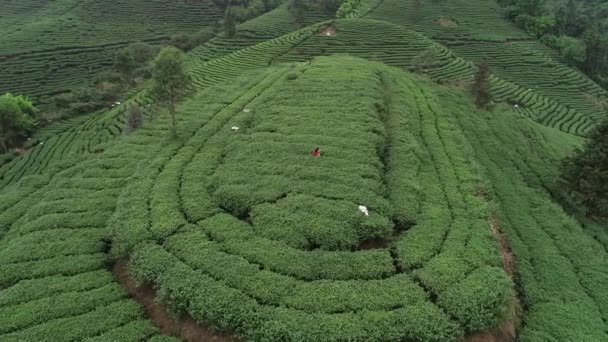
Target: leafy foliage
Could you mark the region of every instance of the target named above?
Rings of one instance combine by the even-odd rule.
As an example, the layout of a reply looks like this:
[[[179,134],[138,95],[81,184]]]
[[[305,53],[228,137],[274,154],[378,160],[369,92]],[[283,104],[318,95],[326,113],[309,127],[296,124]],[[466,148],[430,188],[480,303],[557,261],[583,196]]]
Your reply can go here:
[[[128,112],[127,121],[126,126],[127,124],[127,132],[132,132],[141,127],[143,123],[144,116],[143,112],[139,106],[130,106]]]
[[[295,22],[301,24],[304,18],[305,13],[309,9],[310,5],[310,0],[289,0],[288,3],[288,7],[289,11],[294,19]]]
[[[521,340],[606,341],[608,270],[605,261],[606,235],[578,224],[550,198],[559,159],[581,139],[537,124],[527,118],[570,132],[585,133],[598,117],[583,95],[601,104],[603,93],[590,81],[526,38],[521,31],[494,18],[492,4],[468,11],[481,2],[425,2],[414,15],[403,9],[417,2],[387,0],[369,3],[373,19],[350,19],[331,22],[337,35],[317,34],[331,23],[323,23],[230,53],[292,29],[286,5],[259,21],[241,24],[235,39],[219,36],[187,57],[198,93],[180,104],[171,118],[181,133],[177,139],[165,139],[169,117],[148,120],[137,131],[110,142],[127,123],[131,106],[137,106],[146,118],[156,111],[149,93],[141,93],[110,111],[65,126],[65,133],[43,135],[44,143],[0,170],[1,185],[14,184],[0,191],[0,300],[2,340],[74,339],[166,341],[107,273],[108,241],[112,240],[110,258],[130,257],[130,271],[141,281],[154,282],[158,300],[177,313],[186,312],[209,328],[227,331],[245,340],[387,340],[452,341],[476,330],[490,328],[502,322],[513,306],[513,282],[506,275],[492,230],[499,229],[507,235],[516,261],[513,279],[526,310]],[[466,93],[452,88],[475,73],[471,63],[490,50],[495,73],[486,80],[496,99],[510,105],[497,105],[492,112],[474,109]],[[347,57],[311,58],[344,52],[404,68],[415,68],[452,87],[443,87],[395,69]],[[443,27],[432,18],[446,17],[446,7],[455,25]],[[318,20],[313,8],[305,14],[304,22]],[[321,158],[310,156],[313,146],[322,146]],[[424,35],[439,37],[446,46],[435,44]],[[370,210],[369,217],[356,209],[362,203]],[[417,32],[405,29],[418,19]],[[245,17],[243,8],[237,9],[237,18]],[[274,62],[291,62],[267,69]]]
[[[567,187],[573,198],[585,208],[589,217],[595,216],[608,217],[608,121],[604,121],[591,135],[583,150],[579,151],[564,161],[563,179],[566,183]]]
[[[236,26],[236,20],[234,11],[232,7],[227,7],[225,11],[225,12],[223,20],[224,31],[227,38],[233,38],[236,34],[237,31]]]
[[[131,78],[139,76],[145,76],[149,75],[148,63],[157,55],[159,49],[158,48],[142,42],[139,42],[131,44],[127,47],[119,52],[116,58],[114,66],[117,71],[122,74],[126,82],[132,82]]]
[[[345,1],[341,1],[341,5],[337,11],[336,16],[338,18],[347,18],[354,17],[357,13],[361,4],[362,0],[343,0]]]
[[[34,115],[36,110],[31,101],[22,96],[15,96],[8,93],[0,96],[0,152],[6,152],[8,149],[17,145],[20,139],[28,136],[35,124]]]
[[[171,123],[172,130],[175,134],[176,126],[176,104],[179,98],[183,96],[187,92],[190,85],[190,77],[185,68],[184,56],[182,51],[174,47],[164,47],[154,61],[153,78],[153,87],[152,91],[155,97],[160,101],[167,104],[172,119]]]
[[[192,34],[186,34],[184,33],[172,35],[167,44],[172,45],[183,51],[189,51],[196,47],[205,43],[214,37],[215,34],[211,28],[206,28]]]
[[[490,67],[487,61],[483,59],[483,61],[479,63],[477,72],[475,75],[474,80],[472,86],[472,91],[475,98],[475,102],[478,108],[482,109],[486,109],[491,102],[492,98],[490,84]]]
[[[537,37],[543,37],[544,41],[556,48],[564,55],[571,64],[581,68],[591,77],[605,86],[608,73],[608,41],[607,36],[608,28],[606,20],[606,1],[586,1],[578,2],[574,0],[502,0],[498,2],[508,7],[508,16],[527,32]],[[551,39],[551,36],[557,36],[557,39]]]

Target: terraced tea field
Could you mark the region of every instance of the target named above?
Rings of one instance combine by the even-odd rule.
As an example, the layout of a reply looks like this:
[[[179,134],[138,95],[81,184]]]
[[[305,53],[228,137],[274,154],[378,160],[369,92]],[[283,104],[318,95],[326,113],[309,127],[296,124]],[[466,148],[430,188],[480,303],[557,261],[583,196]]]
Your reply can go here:
[[[607,116],[595,103],[608,98],[608,93],[579,71],[566,66],[557,54],[534,39],[528,36],[501,17],[496,3],[492,0],[408,1],[386,0],[366,17],[388,21],[418,31],[449,48],[455,55],[469,61],[477,62],[484,58],[488,60],[494,74],[504,80],[517,85],[529,93],[526,97],[541,96],[565,106],[568,110],[556,109],[555,104],[544,104],[541,113],[536,114],[540,122],[572,133],[585,134],[593,124]]]
[[[96,74],[112,65],[115,54],[130,43],[140,41],[157,43],[176,33],[191,33],[212,25],[222,16],[210,1],[144,1],[140,0],[122,1],[61,0],[57,1],[10,1],[2,6],[0,17],[0,93],[9,92],[28,95],[40,102],[45,100],[47,96],[61,93],[92,82]]]
[[[562,159],[583,143],[585,135],[607,114],[594,106],[607,92],[500,17],[494,1],[365,1],[349,19],[335,19],[315,7],[306,13],[302,26],[297,28],[286,4],[240,25],[235,38],[217,37],[186,54],[195,89],[177,107],[177,137],[170,136],[169,117],[145,89],[133,91],[121,105],[43,128],[32,137],[30,151],[0,167],[0,341],[235,341],[608,341],[608,234],[603,223],[584,223],[567,213],[553,196]],[[104,68],[105,54],[134,39],[154,39],[203,27],[219,17],[206,2],[127,1],[113,4],[61,0],[9,2],[9,15],[0,12],[0,29],[8,33],[0,41],[24,53],[40,37],[49,45],[27,55],[44,64],[90,53],[92,71]],[[11,91],[41,96],[87,79],[65,66],[55,72],[21,81],[16,73],[5,79]],[[496,104],[488,112],[474,107],[468,88],[477,61],[487,56],[492,67],[491,86]],[[144,110],[144,127],[126,134],[126,111],[135,104]],[[17,55],[1,60],[18,71],[38,67]],[[101,40],[90,46],[85,27],[90,27]],[[66,27],[64,37],[49,28]],[[49,81],[35,87],[40,76]]]

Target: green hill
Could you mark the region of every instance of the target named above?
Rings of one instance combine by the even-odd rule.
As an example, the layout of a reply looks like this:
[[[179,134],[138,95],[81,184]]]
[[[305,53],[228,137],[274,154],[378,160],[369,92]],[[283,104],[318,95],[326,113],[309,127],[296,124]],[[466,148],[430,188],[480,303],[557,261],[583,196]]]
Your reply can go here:
[[[9,92],[25,94],[41,102],[47,101],[49,96],[69,91],[79,86],[90,84],[97,73],[107,70],[112,66],[115,54],[130,43],[141,41],[157,43],[177,33],[193,33],[205,27],[210,27],[222,16],[210,1],[140,1],[103,1],[79,0],[29,1],[10,1],[4,5],[0,18],[0,47],[0,93]]]
[[[595,104],[608,94],[580,72],[565,65],[556,53],[533,40],[503,18],[493,1],[363,1],[353,18],[332,19],[316,7],[307,12],[302,27],[296,27],[286,4],[240,25],[237,36],[229,39],[221,35],[187,53],[195,90],[178,106],[178,137],[170,137],[169,118],[145,89],[133,91],[121,105],[52,125],[33,136],[34,148],[0,168],[0,341],[76,340],[167,341],[187,336],[169,330],[117,280],[116,265],[126,261],[129,276],[148,287],[158,303],[184,321],[246,341],[472,341],[476,339],[534,341],[608,341],[608,233],[601,223],[582,222],[556,199],[561,160],[584,142],[584,137],[606,114]],[[62,24],[77,50],[86,45],[86,24],[95,30],[101,44],[158,38],[178,32],[188,32],[216,19],[205,2],[122,2],[113,7],[87,1],[10,2],[11,15],[0,14],[0,25],[8,34],[0,40],[16,51],[41,38],[48,50],[66,57],[66,44],[59,32]],[[495,105],[488,111],[476,109],[467,88],[481,58],[489,60]],[[144,110],[144,126],[132,133],[124,132],[127,108],[135,103]],[[20,79],[9,73],[7,91],[43,94],[44,85],[14,86]],[[27,69],[28,59],[0,58],[0,62]],[[79,82],[50,75],[49,81],[75,85]],[[27,54],[48,62],[54,58],[35,52]],[[67,77],[89,78],[61,68]],[[137,17],[147,25],[131,25]],[[310,155],[317,146],[321,157]],[[110,16],[121,5],[124,12]],[[69,27],[72,16],[80,23]],[[31,35],[30,43],[19,41]]]

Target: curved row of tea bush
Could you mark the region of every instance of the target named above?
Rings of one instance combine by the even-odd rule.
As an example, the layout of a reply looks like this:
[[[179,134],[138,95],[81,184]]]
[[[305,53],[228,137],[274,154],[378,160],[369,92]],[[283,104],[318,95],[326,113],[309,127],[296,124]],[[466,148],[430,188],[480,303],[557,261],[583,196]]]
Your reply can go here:
[[[526,91],[547,98],[541,103],[554,102],[564,107],[554,111],[537,111],[538,121],[552,127],[557,127],[567,132],[584,135],[606,116],[605,112],[597,103],[608,100],[608,93],[581,72],[567,66],[559,55],[533,38],[529,37],[521,30],[504,18],[497,3],[483,0],[466,1],[462,0],[425,2],[413,0],[403,1],[385,0],[366,17],[391,22],[421,33],[444,45],[457,56],[471,62],[478,62],[482,59],[487,59],[495,75],[520,87],[520,91]]]
[[[452,122],[460,128],[473,148],[472,153],[482,166],[481,170],[487,180],[486,193],[497,201],[496,218],[501,230],[505,232],[513,251],[516,263],[516,283],[525,312],[520,338],[527,340],[606,340],[606,317],[608,305],[604,290],[608,283],[605,248],[591,236],[553,200],[547,190],[554,186],[559,171],[560,159],[581,142],[570,135],[538,125],[525,119],[510,116],[508,108],[500,108],[493,112],[481,112],[473,110],[470,103],[457,94],[442,90],[438,95],[454,107]]]
[[[152,105],[151,100],[141,96],[137,96],[125,103],[112,109],[98,113],[94,113],[78,120],[74,119],[73,124],[65,123],[59,123],[51,126],[35,135],[29,143],[34,146],[27,153],[0,167],[0,188],[16,182],[24,176],[38,174],[58,163],[62,163],[71,158],[79,158],[84,154],[103,152],[101,145],[121,135],[126,125],[126,112],[130,106],[139,106],[145,114],[147,120],[153,120],[157,107]]]
[[[236,35],[231,38],[221,35],[214,38],[193,50],[192,55],[196,58],[202,61],[209,61],[260,43],[286,35],[305,27],[334,18],[331,14],[321,8],[319,4],[312,3],[305,12],[302,22],[298,25],[294,20],[293,16],[288,9],[288,4],[285,3],[273,10],[238,25]]]
[[[434,341],[453,340],[465,332],[484,329],[504,320],[511,296],[511,284],[502,269],[496,244],[483,217],[486,205],[473,201],[450,214],[461,224],[477,216],[484,225],[457,224],[439,227],[451,233],[444,253],[417,263],[411,267],[400,267],[410,261],[407,236],[419,225],[417,236],[434,239],[434,220],[426,214],[448,207],[447,201],[432,208],[435,197],[411,197],[409,183],[419,181],[419,186],[447,187],[457,192],[474,190],[445,183],[452,177],[473,184],[471,165],[452,160],[463,169],[453,174],[447,165],[424,160],[425,173],[442,165],[442,179],[405,175],[412,166],[405,158],[407,147],[397,148],[407,134],[400,122],[415,114],[415,109],[396,107],[391,112],[389,99],[382,97],[398,86],[383,80],[388,71],[378,65],[346,58],[315,59],[312,64],[269,72],[253,85],[241,84],[246,92],[225,102],[221,96],[199,96],[185,104],[183,110],[216,108],[216,113],[202,126],[187,123],[195,118],[194,114],[181,123],[189,132],[180,144],[162,149],[141,174],[134,178],[121,197],[112,225],[115,257],[131,252],[131,269],[140,281],[152,281],[158,289],[159,300],[178,311],[185,311],[204,324],[250,339],[273,339],[280,338],[313,340],[321,334],[337,339],[355,339],[370,336]],[[371,238],[384,238],[389,246],[360,251],[355,244]],[[356,206],[366,204],[371,212],[366,218]],[[317,143],[321,148],[321,158],[309,154]],[[384,164],[388,155],[392,158],[390,179]],[[446,263],[462,265],[457,270],[440,266]],[[415,202],[421,200],[422,215],[418,215]],[[245,176],[244,170],[257,174],[255,178]],[[393,243],[393,229],[400,237]],[[443,151],[444,146],[427,147]],[[407,224],[416,225],[404,233]],[[329,74],[332,82],[322,82]],[[372,297],[361,297],[362,290]]]
[[[29,1],[12,1],[6,4],[0,17],[0,44],[3,48],[0,54],[0,93],[22,94],[34,99],[40,110],[54,110],[49,97],[92,84],[97,74],[110,69],[117,53],[128,44],[140,41],[157,43],[175,34],[191,34],[205,27],[210,28],[221,18],[221,13],[212,1],[176,1],[170,3],[158,0],[148,1],[134,0],[129,2],[112,0],[101,3],[94,1],[57,0],[35,4]]]
[[[85,339],[106,340],[110,339],[141,340],[156,339],[160,332],[146,319],[140,306],[128,297],[126,293],[107,269],[109,262],[107,255],[109,236],[106,223],[116,208],[116,200],[140,160],[144,158],[155,138],[150,135],[131,136],[119,146],[112,148],[104,153],[56,162],[40,175],[24,177],[18,182],[2,189],[2,211],[0,218],[0,298],[0,339],[4,341]]]
[[[280,62],[305,61],[320,55],[348,54],[427,74],[439,83],[455,85],[459,87],[469,84],[475,71],[473,63],[469,60],[462,59],[448,49],[417,33],[394,24],[377,20],[363,19],[346,19],[318,25],[319,29],[325,26],[332,26],[337,34],[330,36],[312,35],[275,60]],[[596,122],[593,116],[588,116],[586,111],[579,111],[568,107],[569,102],[563,103],[551,96],[526,88],[526,84],[508,81],[501,72],[491,78],[495,102],[508,102],[524,115],[543,124],[576,134],[583,135],[595,126]]]

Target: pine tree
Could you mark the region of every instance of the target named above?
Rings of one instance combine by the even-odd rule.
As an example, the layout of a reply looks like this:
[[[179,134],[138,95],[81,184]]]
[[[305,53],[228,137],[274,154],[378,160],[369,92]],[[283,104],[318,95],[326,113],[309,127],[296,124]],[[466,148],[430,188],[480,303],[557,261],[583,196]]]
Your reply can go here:
[[[608,120],[606,120],[593,132],[583,150],[579,150],[576,154],[565,160],[562,174],[562,178],[574,201],[584,208],[588,217],[598,216],[601,217],[608,217]]]
[[[491,90],[490,85],[490,76],[491,76],[489,63],[484,59],[477,66],[478,70],[474,78],[474,82],[472,86],[472,91],[475,98],[475,103],[479,109],[487,109],[492,100]]]

